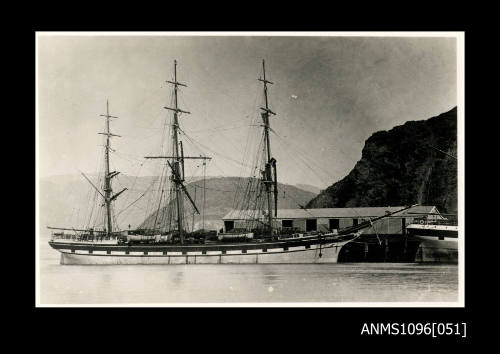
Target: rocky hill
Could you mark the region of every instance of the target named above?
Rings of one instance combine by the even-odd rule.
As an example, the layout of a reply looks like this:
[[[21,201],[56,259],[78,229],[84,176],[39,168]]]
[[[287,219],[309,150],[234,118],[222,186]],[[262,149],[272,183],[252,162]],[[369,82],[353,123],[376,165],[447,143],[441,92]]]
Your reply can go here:
[[[310,208],[403,205],[415,203],[427,205],[436,205],[441,212],[455,213],[457,209],[457,162],[454,158],[436,150],[435,148],[457,157],[457,111],[456,107],[438,116],[419,121],[409,121],[388,131],[378,131],[366,140],[361,157],[353,169],[346,177],[327,188],[306,205]]]

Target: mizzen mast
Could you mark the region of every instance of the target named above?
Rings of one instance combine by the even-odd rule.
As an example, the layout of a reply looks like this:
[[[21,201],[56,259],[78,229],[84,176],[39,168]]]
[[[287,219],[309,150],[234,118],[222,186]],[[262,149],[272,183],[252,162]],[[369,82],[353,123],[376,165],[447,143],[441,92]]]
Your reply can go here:
[[[267,84],[273,84],[273,82],[266,80],[265,63],[264,59],[262,62],[263,74],[263,78],[258,78],[259,81],[263,82],[265,105],[265,107],[259,108],[264,111],[261,114],[263,121],[264,132],[266,144],[265,146],[267,161],[265,165],[265,169],[262,173],[262,182],[265,186],[267,198],[268,214],[268,225],[271,238],[273,234],[272,230],[273,210],[271,199],[272,188],[274,192],[274,216],[277,217],[277,196],[278,192],[277,185],[277,181],[276,160],[271,157],[271,152],[269,134],[270,126],[269,119],[269,115],[276,115],[276,113],[270,110],[268,103]],[[270,171],[272,167],[274,174]]]

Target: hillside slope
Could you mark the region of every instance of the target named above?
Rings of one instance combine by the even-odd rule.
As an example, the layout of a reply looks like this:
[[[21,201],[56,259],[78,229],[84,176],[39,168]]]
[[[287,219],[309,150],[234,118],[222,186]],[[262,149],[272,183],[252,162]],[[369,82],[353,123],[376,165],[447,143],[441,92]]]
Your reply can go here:
[[[206,190],[205,213],[205,228],[215,229],[223,227],[221,218],[233,208],[236,191],[239,185],[245,185],[249,178],[229,177],[207,178],[205,184]],[[317,194],[303,190],[291,185],[283,184],[278,183],[278,188],[279,192],[278,199],[278,208],[298,208],[302,205],[304,205]],[[203,181],[199,181],[188,184],[186,187],[189,193],[193,198],[201,212],[202,202],[202,193]],[[164,210],[160,210],[157,217],[155,212],[147,218],[142,225],[151,227],[154,223],[154,219],[161,220]],[[201,216],[195,215],[195,229],[201,228]],[[190,226],[193,222],[189,220]]]
[[[347,176],[326,189],[306,205],[310,208],[403,205],[416,203],[428,205],[436,205],[440,211],[454,213],[457,209],[457,161],[453,158],[430,147],[432,146],[457,157],[457,111],[456,107],[445,113],[422,121],[409,121],[388,131],[376,132],[366,140],[362,153],[362,157]]]

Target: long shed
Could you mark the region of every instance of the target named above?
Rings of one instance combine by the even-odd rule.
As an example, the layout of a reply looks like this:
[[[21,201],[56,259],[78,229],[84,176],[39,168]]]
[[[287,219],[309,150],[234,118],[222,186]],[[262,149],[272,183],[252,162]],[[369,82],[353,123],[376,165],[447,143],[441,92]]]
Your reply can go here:
[[[302,232],[315,231],[320,231],[325,232],[342,229],[404,208],[403,206],[388,206],[386,207],[358,207],[336,208],[296,209],[278,209],[277,216],[273,220],[273,227],[277,229],[294,229]],[[416,206],[376,222],[372,226],[363,232],[367,234],[400,234],[405,233],[405,226],[413,222],[415,218],[443,218],[435,206]],[[251,228],[265,225],[267,218],[265,212],[252,210],[232,210],[223,217],[224,225],[224,232],[230,232],[235,229],[246,229],[250,223]]]

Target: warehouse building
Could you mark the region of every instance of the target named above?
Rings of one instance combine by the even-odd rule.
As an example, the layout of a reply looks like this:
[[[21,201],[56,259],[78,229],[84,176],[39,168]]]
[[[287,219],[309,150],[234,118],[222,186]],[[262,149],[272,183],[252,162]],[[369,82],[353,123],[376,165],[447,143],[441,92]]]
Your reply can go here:
[[[388,207],[360,207],[304,209],[278,209],[277,217],[273,217],[273,227],[278,230],[304,232],[316,231],[321,232],[329,232],[357,225],[363,222],[405,208],[402,206]],[[435,206],[416,206],[376,222],[369,228],[364,230],[364,234],[384,234],[388,235],[405,234],[407,225],[411,223],[417,218],[442,218]],[[267,218],[265,213],[261,211],[245,210],[247,211],[233,210],[223,217],[225,233],[248,228],[258,228],[266,223]]]

